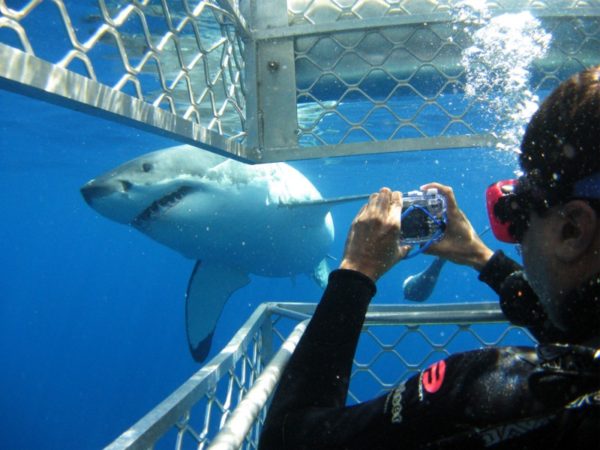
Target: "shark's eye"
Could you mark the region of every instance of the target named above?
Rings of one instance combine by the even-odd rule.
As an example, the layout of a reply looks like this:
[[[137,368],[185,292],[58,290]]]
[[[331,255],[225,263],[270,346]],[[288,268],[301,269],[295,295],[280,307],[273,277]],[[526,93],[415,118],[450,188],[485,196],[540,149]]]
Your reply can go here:
[[[145,172],[150,172],[152,170],[153,166],[151,163],[143,163],[142,166],[142,170]]]

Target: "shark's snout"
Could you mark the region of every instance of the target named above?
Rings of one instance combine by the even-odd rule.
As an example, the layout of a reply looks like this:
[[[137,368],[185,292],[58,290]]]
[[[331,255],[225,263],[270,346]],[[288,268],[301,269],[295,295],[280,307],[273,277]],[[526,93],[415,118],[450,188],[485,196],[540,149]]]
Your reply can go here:
[[[100,185],[96,185],[92,183],[88,183],[82,186],[80,190],[83,197],[90,206],[96,199],[110,195],[112,190],[109,189],[105,186]]]
[[[129,223],[142,211],[148,206],[148,201],[144,199],[140,201],[132,196],[133,184],[129,182],[116,179],[102,179],[93,179],[81,187],[80,191],[87,204],[100,214],[112,220],[125,224]]]
[[[91,205],[95,200],[112,195],[116,192],[127,192],[132,187],[131,183],[125,180],[119,180],[115,183],[102,183],[92,180],[81,187],[80,191],[86,202]]]

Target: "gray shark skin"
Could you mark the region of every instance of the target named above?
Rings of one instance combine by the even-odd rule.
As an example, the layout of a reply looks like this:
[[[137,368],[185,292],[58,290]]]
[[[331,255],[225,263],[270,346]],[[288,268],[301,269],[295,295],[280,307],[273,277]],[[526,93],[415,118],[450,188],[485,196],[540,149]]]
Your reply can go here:
[[[321,286],[325,286],[328,273],[325,257],[334,237],[334,230],[329,204],[321,202],[321,195],[308,179],[295,169],[285,163],[249,165],[221,157],[187,145],[182,145],[150,153],[125,163],[85,184],[81,189],[85,201],[100,214],[116,222],[132,226],[152,239],[196,261],[188,286],[186,297],[186,321],[189,346],[194,359],[202,362],[208,354],[213,333],[224,305],[233,292],[249,283],[249,274],[271,277],[289,277],[299,274],[312,274]]]
[[[437,282],[442,268],[447,261],[448,260],[438,257],[436,257],[430,265],[426,269],[419,273],[406,278],[403,283],[403,290],[404,298],[412,301],[423,302],[429,298]]]
[[[442,269],[447,260],[437,256],[428,267],[423,271],[406,278],[403,283],[403,290],[404,298],[412,301],[423,302],[429,298],[437,282]],[[491,228],[487,226],[477,235],[480,237],[484,236]]]

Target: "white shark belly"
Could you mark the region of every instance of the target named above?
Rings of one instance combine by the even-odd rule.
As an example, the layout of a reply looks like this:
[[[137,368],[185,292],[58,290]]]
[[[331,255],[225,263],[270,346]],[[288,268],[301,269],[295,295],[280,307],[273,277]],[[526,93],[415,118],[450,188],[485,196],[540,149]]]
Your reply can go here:
[[[179,252],[190,259],[207,260],[228,264],[248,273],[278,277],[310,272],[322,259],[333,239],[333,224],[329,213],[321,214],[317,211],[290,210],[273,204],[266,206],[264,192],[262,196],[263,201],[257,201],[256,193],[250,189],[246,192],[223,196],[213,199],[211,194],[202,192],[188,195],[183,201],[140,229],[151,238]]]

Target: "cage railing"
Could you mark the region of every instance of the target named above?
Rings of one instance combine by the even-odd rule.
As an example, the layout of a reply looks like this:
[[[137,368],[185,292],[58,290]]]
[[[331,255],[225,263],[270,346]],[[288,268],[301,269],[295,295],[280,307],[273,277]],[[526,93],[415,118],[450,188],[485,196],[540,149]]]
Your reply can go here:
[[[315,308],[315,304],[279,302],[261,304],[223,350],[168,397],[106,448],[111,450],[122,449],[174,448],[257,449],[259,436],[269,399]],[[507,323],[496,303],[464,303],[410,306],[388,305],[372,305],[368,311],[354,362],[348,401],[354,403],[382,394],[406,378],[455,351],[495,345],[526,345],[535,342],[528,332]],[[387,371],[392,368],[391,374],[382,373],[383,367]]]
[[[249,29],[236,0],[169,1],[165,0],[98,0],[97,4],[57,0],[31,0],[14,7],[14,2],[0,1],[0,87],[121,122],[233,157],[242,158],[245,129],[244,40],[248,39]]]
[[[131,125],[238,159],[255,162],[266,162],[360,154],[495,146],[503,138],[494,125],[512,120],[508,111],[495,111],[483,97],[468,97],[463,56],[474,44],[474,35],[496,16],[528,10],[552,36],[548,52],[527,68],[532,93],[547,91],[571,74],[600,61],[600,1],[502,0],[479,2],[489,13],[484,20],[467,20],[461,12],[465,1],[373,0],[260,0],[244,2],[233,0],[101,0],[85,3],[91,10],[81,13],[81,2],[56,0],[12,2],[0,0],[0,87]],[[498,76],[491,67],[489,77]]]

